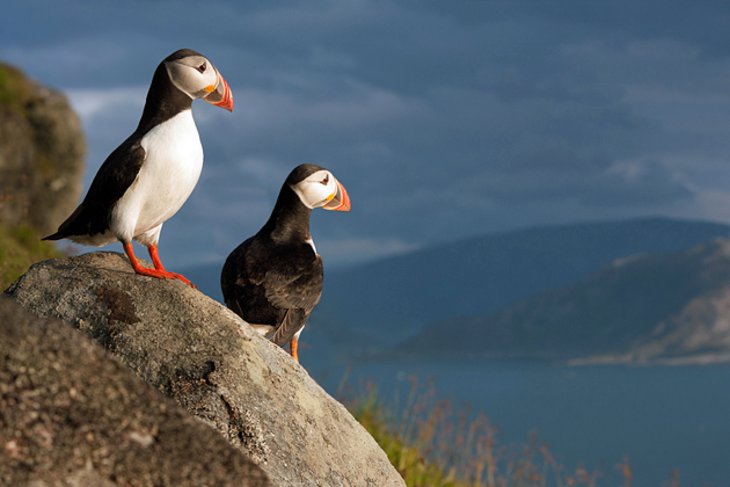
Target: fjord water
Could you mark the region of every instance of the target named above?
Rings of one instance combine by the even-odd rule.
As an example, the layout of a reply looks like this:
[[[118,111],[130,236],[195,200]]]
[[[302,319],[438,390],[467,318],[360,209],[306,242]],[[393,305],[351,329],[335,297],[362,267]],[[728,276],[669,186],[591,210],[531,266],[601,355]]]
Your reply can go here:
[[[548,365],[543,362],[437,361],[429,352],[420,354],[424,361],[404,361],[400,354],[391,350],[387,355],[402,361],[355,362],[347,381],[352,387],[369,380],[378,385],[380,397],[386,401],[410,386],[407,377],[434,378],[439,396],[486,414],[498,429],[498,442],[514,445],[524,444],[533,429],[568,472],[579,464],[602,471],[597,486],[623,485],[616,464],[628,457],[634,476],[633,487],[665,485],[674,469],[679,469],[681,486],[730,486],[730,366],[626,367],[622,366],[576,367]],[[300,353],[303,367],[331,393],[335,395],[348,367],[346,358],[388,351],[388,342],[397,342],[420,327],[447,317],[458,332],[459,316],[479,306],[492,313],[529,296],[571,285],[605,268],[616,259],[631,256],[658,256],[684,251],[718,237],[730,238],[730,226],[664,219],[643,219],[623,222],[604,222],[532,229],[506,234],[480,237],[326,273],[323,300],[301,338]],[[209,295],[220,300],[220,264],[188,269],[184,273]],[[660,265],[657,274],[623,287],[643,297],[645,288],[655,282],[681,287],[688,283],[682,275],[670,282]],[[717,273],[717,260],[708,259],[708,268]],[[535,340],[534,335],[514,335],[515,343],[524,338]],[[562,332],[560,342],[570,343],[572,336]],[[616,300],[606,306],[627,306],[626,301]],[[646,320],[635,325],[652,327],[655,321]],[[677,262],[669,260],[668,269],[677,270]],[[649,298],[639,301],[649,307],[655,306]],[[663,306],[672,302],[664,297],[657,301]]]
[[[628,458],[634,475],[634,486],[661,486],[669,479],[674,469],[679,469],[681,485],[696,486],[730,486],[730,365],[630,367],[620,366],[595,366],[577,367],[518,362],[460,362],[456,363],[374,363],[354,365],[347,380],[350,385],[372,380],[378,387],[379,394],[386,402],[410,387],[409,377],[434,380],[438,395],[457,405],[469,404],[474,411],[484,412],[498,429],[499,443],[517,444],[526,442],[530,432],[535,431],[560,463],[569,471],[581,463],[591,470],[600,469],[599,486],[621,485],[617,464]],[[309,371],[331,393],[336,392],[344,371],[315,364]]]

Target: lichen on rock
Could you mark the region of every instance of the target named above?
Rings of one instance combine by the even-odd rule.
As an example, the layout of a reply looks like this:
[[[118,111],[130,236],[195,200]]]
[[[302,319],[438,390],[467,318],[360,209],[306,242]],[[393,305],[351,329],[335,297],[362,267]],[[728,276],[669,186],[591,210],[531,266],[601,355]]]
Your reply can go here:
[[[177,486],[181,485],[265,487],[271,485],[263,471],[217,434],[145,383],[126,367],[112,358],[100,347],[59,320],[34,316],[0,294],[0,450],[0,485],[67,486]]]
[[[124,256],[114,253],[92,253],[76,257],[45,261],[37,264],[7,290],[7,294],[25,308],[38,315],[61,318],[100,343],[147,382],[214,429],[265,471],[275,486],[402,486],[403,481],[382,450],[342,405],[329,396],[287,353],[260,336],[247,324],[221,304],[177,281],[161,280],[135,275]]]
[[[0,222],[9,225],[25,224],[30,226],[40,233],[52,232],[68,215],[75,207],[81,191],[85,151],[85,142],[80,122],[64,95],[30,80],[20,70],[0,62]]]

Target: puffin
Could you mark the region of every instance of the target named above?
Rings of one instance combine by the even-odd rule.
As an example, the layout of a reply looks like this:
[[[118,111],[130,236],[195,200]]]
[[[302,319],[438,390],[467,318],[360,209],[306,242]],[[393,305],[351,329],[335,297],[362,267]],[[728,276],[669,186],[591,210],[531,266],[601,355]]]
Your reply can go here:
[[[350,211],[351,207],[347,191],[329,170],[314,164],[301,164],[291,171],[280,190],[279,195],[269,219],[255,235],[247,239],[230,253],[223,267],[221,275],[221,286],[225,304],[262,334],[279,346],[289,343],[291,356],[298,363],[298,340],[310,314],[320,300],[323,284],[323,264],[314,244],[310,231],[310,212],[316,208],[337,211]]]
[[[234,104],[230,87],[218,70],[205,56],[191,49],[181,49],[169,55],[157,66],[152,79],[141,118],[135,131],[108,156],[96,174],[86,195],[79,206],[59,227],[57,232],[47,236],[42,240],[57,240],[65,238],[86,245],[101,246],[119,240],[136,274],[165,279],[176,279],[194,287],[190,281],[180,274],[165,270],[158,254],[158,243],[162,225],[178,211],[192,192],[199,178],[203,163],[203,150],[192,113],[192,101],[199,99],[232,112]],[[155,268],[143,267],[135,257],[132,245],[133,239],[146,246]]]

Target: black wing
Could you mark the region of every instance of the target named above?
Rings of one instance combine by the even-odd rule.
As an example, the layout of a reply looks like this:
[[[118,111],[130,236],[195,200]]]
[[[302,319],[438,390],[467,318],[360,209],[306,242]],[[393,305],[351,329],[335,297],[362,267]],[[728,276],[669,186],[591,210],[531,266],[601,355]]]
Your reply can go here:
[[[131,185],[135,182],[146,157],[146,151],[141,147],[139,138],[133,135],[112,152],[103,163],[96,175],[87,194],[82,202],[71,215],[60,226],[56,233],[43,238],[43,240],[56,240],[75,235],[92,235],[104,233],[108,230],[111,213],[114,203],[120,199]]]
[[[224,266],[221,281],[224,298],[227,306],[252,324],[265,324],[276,328],[271,339],[279,345],[286,343],[301,328],[321,297],[323,277],[322,260],[308,244],[281,247],[267,246],[256,236],[245,242],[230,254]]]

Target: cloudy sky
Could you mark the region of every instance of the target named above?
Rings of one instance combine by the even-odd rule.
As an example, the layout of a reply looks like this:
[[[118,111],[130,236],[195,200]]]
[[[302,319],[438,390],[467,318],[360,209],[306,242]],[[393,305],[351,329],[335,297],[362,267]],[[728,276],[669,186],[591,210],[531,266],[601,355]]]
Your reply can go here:
[[[207,159],[198,187],[184,208],[162,229],[161,254],[172,267],[218,261],[265,222],[281,183],[291,168],[302,162],[316,162],[331,169],[350,191],[353,213],[314,212],[313,231],[319,250],[331,264],[344,264],[472,235],[535,225],[656,214],[730,222],[730,6],[727,2],[617,1],[508,2],[504,1],[425,2],[393,1],[242,2],[186,1],[94,2],[5,0],[0,30],[0,58],[19,66],[32,77],[65,91],[83,120],[89,143],[87,186],[105,156],[135,128],[153,70],[162,58],[180,47],[190,47],[207,55],[229,81],[237,104],[233,114],[199,102],[194,109]]]

